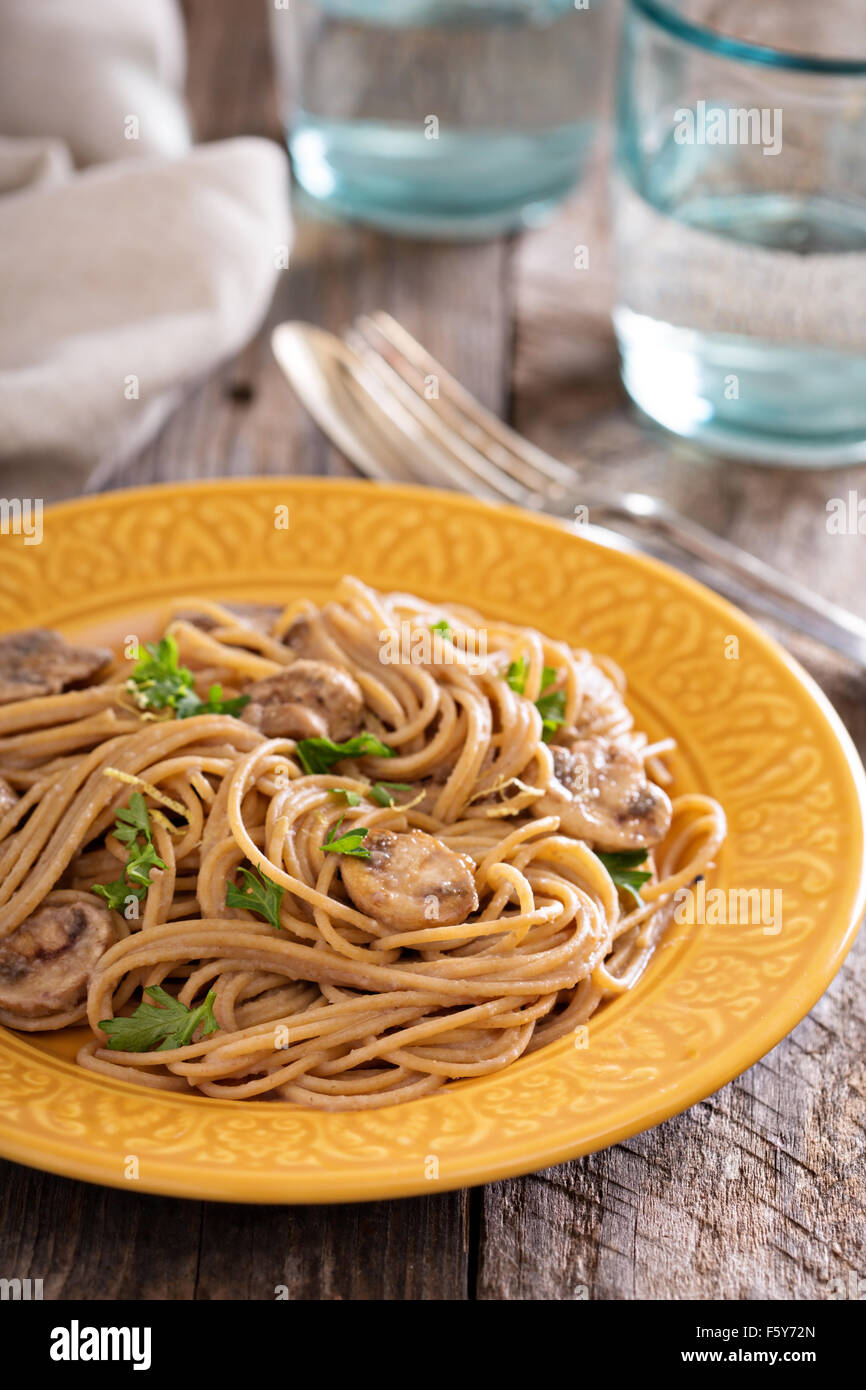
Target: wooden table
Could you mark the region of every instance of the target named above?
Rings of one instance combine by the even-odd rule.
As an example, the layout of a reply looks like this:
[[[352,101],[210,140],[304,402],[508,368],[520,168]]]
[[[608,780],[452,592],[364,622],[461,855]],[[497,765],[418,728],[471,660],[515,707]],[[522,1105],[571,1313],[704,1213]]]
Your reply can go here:
[[[271,1299],[280,1283],[296,1298],[571,1299],[587,1284],[592,1299],[826,1298],[829,1280],[865,1272],[863,1250],[866,938],[861,938],[830,990],[791,1036],[747,1073],[679,1118],[606,1151],[531,1177],[429,1198],[332,1208],[256,1208],[180,1201],[100,1189],[2,1164],[0,1276],[42,1277],[47,1298]],[[865,615],[864,537],[828,535],[826,501],[865,486],[863,471],[795,472],[708,462],[651,434],[629,411],[618,378],[608,310],[612,298],[601,183],[590,182],[548,227],[523,238],[463,246],[390,240],[354,229],[301,224],[293,265],[279,285],[269,323],[294,316],[339,329],[358,311],[385,307],[421,339],[480,399],[590,478],[650,491]],[[349,472],[297,404],[270,357],[266,328],[250,346],[198,388],[117,485],[229,474]],[[242,132],[279,136],[262,0],[187,0],[191,58],[189,93],[200,139],[216,139]],[[790,643],[838,708],[862,751],[866,746],[865,678],[803,644]],[[576,244],[590,246],[590,270],[573,269]]]

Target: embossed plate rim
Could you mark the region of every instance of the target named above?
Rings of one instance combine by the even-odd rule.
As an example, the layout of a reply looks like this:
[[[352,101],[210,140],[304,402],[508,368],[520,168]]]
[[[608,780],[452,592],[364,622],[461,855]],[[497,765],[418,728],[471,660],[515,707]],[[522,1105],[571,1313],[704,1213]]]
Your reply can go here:
[[[707,612],[746,633],[816,714],[823,747],[847,764],[847,791],[859,811],[859,874],[850,870],[848,921],[814,925],[822,949],[820,969],[811,969],[794,997],[787,993],[748,1030],[733,1065],[729,1038],[721,1057],[699,1059],[686,1076],[660,1088],[589,1134],[573,1111],[573,1132],[553,1142],[539,1123],[530,1135],[515,1129],[474,1151],[451,1148],[434,1191],[502,1178],[548,1166],[627,1138],[688,1108],[749,1067],[780,1041],[811,1008],[835,975],[853,941],[866,900],[866,866],[863,854],[866,819],[866,779],[856,750],[830,702],[800,665],[742,612],[699,583],[636,550],[627,542],[605,547],[587,527],[576,533],[568,524],[505,506],[495,508],[464,496],[405,485],[374,485],[356,480],[266,477],[209,480],[126,490],[79,499],[47,509],[46,518],[74,517],[105,506],[123,511],[159,501],[209,494],[214,499],[279,493],[348,495],[363,506],[378,498],[442,507],[457,516],[517,518],[521,525],[548,530],[578,546],[587,546],[659,584],[665,582],[706,616]],[[432,1184],[400,1164],[399,1143],[379,1160],[361,1159],[353,1172],[344,1153],[339,1171],[295,1161],[293,1168],[263,1170],[252,1161],[256,1135],[246,1141],[249,1153],[219,1169],[213,1160],[207,1168],[186,1157],[148,1158],[149,1171],[136,1185],[140,1190],[193,1198],[257,1202],[351,1201],[430,1192]],[[34,1067],[33,1086],[39,1091],[39,1071],[66,1078],[73,1091],[96,1092],[121,1130],[128,1105],[144,1114],[150,1099],[169,1116],[223,1115],[225,1132],[290,1130],[292,1112],[280,1106],[155,1093],[81,1070],[36,1048],[20,1036],[0,1029],[0,1057]],[[118,1139],[118,1152],[100,1150],[91,1139],[61,1132],[70,1119],[55,1105],[56,1132],[49,1137],[0,1117],[0,1150],[6,1157],[76,1178],[128,1189],[118,1159],[130,1129]],[[123,612],[133,600],[104,592],[89,603],[39,603],[47,621],[83,625],[89,613]],[[515,1076],[531,1077],[563,1060],[567,1042],[553,1045],[509,1069]],[[232,556],[223,583],[233,591],[262,585],[262,572]],[[148,587],[141,603],[152,607],[184,581],[172,576]],[[376,1115],[398,1116],[406,1131],[428,1102],[421,1101]],[[501,1078],[459,1083],[452,1096],[503,1085]],[[434,1099],[447,1136],[449,1099],[441,1093]],[[405,580],[405,588],[423,587],[417,578]],[[329,1116],[314,1116],[327,1126]],[[359,1140],[365,1126],[357,1121]]]

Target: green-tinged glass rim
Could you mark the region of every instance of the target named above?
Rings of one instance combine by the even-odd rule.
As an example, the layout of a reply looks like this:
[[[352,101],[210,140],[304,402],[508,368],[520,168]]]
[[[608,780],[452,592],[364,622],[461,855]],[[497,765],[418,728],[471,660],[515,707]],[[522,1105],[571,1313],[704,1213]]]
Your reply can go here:
[[[866,76],[866,55],[859,59],[812,56],[737,39],[685,18],[664,0],[630,0],[631,8],[676,38],[720,57],[792,71],[839,76]]]

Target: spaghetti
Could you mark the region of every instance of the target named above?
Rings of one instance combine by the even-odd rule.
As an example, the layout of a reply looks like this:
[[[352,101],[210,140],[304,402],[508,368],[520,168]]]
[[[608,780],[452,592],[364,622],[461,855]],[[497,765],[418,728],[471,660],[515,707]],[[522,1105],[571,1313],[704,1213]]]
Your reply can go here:
[[[140,1085],[232,1099],[267,1098],[323,1109],[368,1109],[424,1096],[453,1081],[494,1072],[584,1024],[603,1001],[635,985],[670,920],[674,893],[708,870],[725,836],[724,812],[708,795],[667,796],[666,741],[652,745],[634,726],[614,664],[527,629],[401,594],[385,595],[346,577],[330,603],[257,611],[190,598],[176,603],[165,641],[133,669],[116,660],[97,685],[0,704],[0,1024],[28,1031],[89,1023],[91,1035],[77,1055],[81,1066]]]

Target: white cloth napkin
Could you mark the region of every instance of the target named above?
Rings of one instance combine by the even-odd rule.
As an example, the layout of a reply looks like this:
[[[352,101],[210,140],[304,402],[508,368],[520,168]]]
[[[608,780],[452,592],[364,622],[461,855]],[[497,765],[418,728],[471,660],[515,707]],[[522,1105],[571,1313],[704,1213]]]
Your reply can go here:
[[[4,495],[53,498],[98,486],[151,437],[181,396],[183,388],[241,347],[256,330],[267,308],[292,238],[285,151],[270,141],[246,137],[192,148],[180,93],[184,69],[183,30],[174,0],[0,0],[0,490]]]

